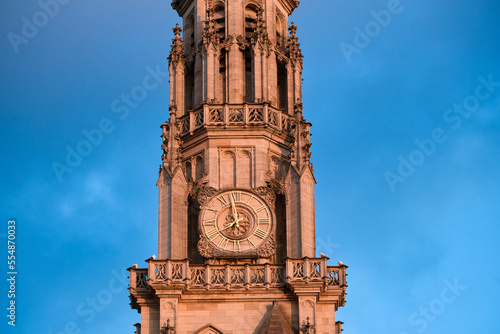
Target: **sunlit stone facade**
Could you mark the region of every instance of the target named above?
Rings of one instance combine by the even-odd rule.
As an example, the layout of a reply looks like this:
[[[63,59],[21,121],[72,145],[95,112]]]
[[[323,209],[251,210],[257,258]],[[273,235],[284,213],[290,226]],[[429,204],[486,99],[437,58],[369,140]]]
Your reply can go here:
[[[162,164],[159,173],[159,232],[158,257],[147,259],[148,269],[130,268],[131,305],[141,313],[141,324],[136,325],[138,334],[178,333],[341,333],[341,322],[335,320],[335,311],[345,303],[346,265],[328,266],[326,256],[316,257],[314,198],[314,174],[310,159],[310,124],[303,118],[302,101],[302,55],[296,34],[297,28],[288,19],[300,2],[296,0],[174,0],[172,6],[183,19],[183,25],[175,28],[169,60],[170,82],[170,119],[163,125]]]

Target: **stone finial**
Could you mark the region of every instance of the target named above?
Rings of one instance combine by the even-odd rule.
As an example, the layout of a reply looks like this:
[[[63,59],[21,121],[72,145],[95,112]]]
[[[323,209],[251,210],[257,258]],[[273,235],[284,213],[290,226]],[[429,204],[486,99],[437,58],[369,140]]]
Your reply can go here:
[[[302,63],[303,55],[300,48],[300,43],[298,43],[298,37],[296,37],[297,28],[294,24],[293,22],[292,22],[289,28],[290,35],[287,39],[287,46],[286,48],[290,58],[295,61],[296,60],[297,60]]]
[[[180,37],[182,30],[178,23],[177,23],[175,28],[172,29],[174,33],[174,39],[172,39],[172,43],[171,48],[169,59],[170,61],[177,62],[182,59],[184,58],[184,54],[183,41],[181,37]]]
[[[291,38],[295,39],[296,37],[297,26],[294,25],[294,22],[292,22],[289,28],[290,34],[290,38]]]
[[[204,21],[203,26],[203,31],[202,38],[203,44],[207,47],[211,44],[218,45],[218,44],[220,40],[220,36],[217,34],[216,23],[214,16],[215,15],[214,8],[211,8],[206,11],[206,21]]]

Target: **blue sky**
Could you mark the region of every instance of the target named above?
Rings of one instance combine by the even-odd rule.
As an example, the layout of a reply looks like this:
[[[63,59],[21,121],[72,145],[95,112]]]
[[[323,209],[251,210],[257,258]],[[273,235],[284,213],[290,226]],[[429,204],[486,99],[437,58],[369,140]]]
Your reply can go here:
[[[494,334],[500,332],[497,301],[500,296],[500,270],[498,266],[500,224],[500,3],[491,0],[457,1],[401,0],[398,7],[396,1],[362,0],[304,0],[293,15],[304,54],[304,115],[313,125],[313,158],[316,180],[316,214],[318,251],[349,265],[347,305],[336,314],[344,323],[344,334],[378,333],[407,334],[477,333]],[[168,81],[164,76],[173,26],[180,21],[168,1],[68,1],[44,17],[36,0],[1,2],[0,153],[0,240],[5,274],[7,220],[17,219],[17,328],[6,326],[7,286],[3,278],[0,285],[3,333],[131,333],[140,316],[128,307],[126,268],[157,253],[157,172],[160,161],[160,126],[168,117]],[[125,113],[112,111],[112,103],[141,83],[149,72],[157,72],[158,85]],[[65,164],[68,152],[77,149],[94,129],[106,130],[89,149],[81,160],[71,160],[72,168],[56,175],[54,162]],[[39,24],[37,31],[24,26],[35,21]],[[390,8],[390,18],[379,13]]]

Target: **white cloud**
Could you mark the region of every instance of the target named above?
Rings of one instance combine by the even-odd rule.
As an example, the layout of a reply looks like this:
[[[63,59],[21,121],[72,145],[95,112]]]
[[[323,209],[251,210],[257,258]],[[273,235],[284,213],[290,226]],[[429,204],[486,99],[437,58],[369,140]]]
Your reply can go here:
[[[83,199],[86,203],[91,204],[97,201],[102,201],[110,203],[114,201],[114,194],[110,186],[111,177],[107,175],[106,176],[95,174],[91,174],[93,175],[89,175],[85,182],[84,188],[85,190],[83,195],[84,197]]]

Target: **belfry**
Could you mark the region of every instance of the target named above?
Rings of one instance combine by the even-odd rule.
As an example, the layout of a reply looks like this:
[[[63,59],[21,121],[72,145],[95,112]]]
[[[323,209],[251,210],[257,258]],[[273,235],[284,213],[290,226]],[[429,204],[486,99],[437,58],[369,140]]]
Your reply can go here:
[[[338,266],[327,266],[327,256],[316,257],[314,194],[315,177],[310,158],[310,124],[303,118],[302,95],[302,76],[303,56],[296,36],[297,28],[288,18],[299,4],[299,0],[172,0],[172,6],[183,19],[182,27],[176,25],[169,58],[170,88],[169,120],[162,126],[162,160],[157,184],[159,191],[158,257],[154,256],[147,260],[147,268],[129,267],[131,306],[141,314],[141,323],[136,325],[138,334],[175,333],[222,333],[226,334],[291,333],[341,333],[341,322],[335,320],[335,312],[345,304],[347,267],[340,262]]]

